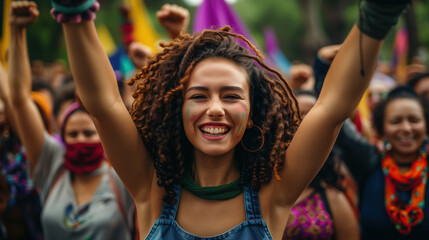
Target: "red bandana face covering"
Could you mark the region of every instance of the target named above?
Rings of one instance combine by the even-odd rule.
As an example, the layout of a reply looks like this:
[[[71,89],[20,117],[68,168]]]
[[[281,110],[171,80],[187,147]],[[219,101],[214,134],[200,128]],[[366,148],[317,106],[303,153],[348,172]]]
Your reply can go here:
[[[96,170],[100,165],[102,161],[105,157],[103,148],[101,142],[95,143],[82,143],[66,144],[65,163],[65,167],[75,174],[84,174],[92,172]]]

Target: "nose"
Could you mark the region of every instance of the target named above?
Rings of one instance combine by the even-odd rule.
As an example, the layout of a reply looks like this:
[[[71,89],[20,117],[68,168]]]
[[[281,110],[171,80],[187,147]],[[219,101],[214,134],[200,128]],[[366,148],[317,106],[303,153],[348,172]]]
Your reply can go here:
[[[404,131],[411,131],[412,127],[412,124],[408,121],[403,121],[401,125],[401,129]]]
[[[74,140],[76,142],[85,142],[87,141],[87,137],[82,133],[81,132],[79,133],[78,134]]]
[[[222,102],[221,103],[220,99],[214,99],[212,100],[211,100],[207,110],[207,115],[211,117],[221,117],[225,115],[225,113]]]

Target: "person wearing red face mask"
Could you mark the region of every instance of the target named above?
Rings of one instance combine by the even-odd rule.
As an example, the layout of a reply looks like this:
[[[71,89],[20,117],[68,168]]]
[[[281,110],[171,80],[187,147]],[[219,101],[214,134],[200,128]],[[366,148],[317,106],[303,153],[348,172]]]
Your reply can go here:
[[[132,239],[131,231],[133,210],[133,201],[131,197],[117,175],[106,161],[106,157],[94,124],[89,114],[78,103],[74,103],[69,106],[65,113],[61,128],[61,133],[65,146],[59,143],[44,130],[42,119],[29,95],[31,84],[31,74],[27,51],[25,30],[27,26],[35,22],[38,16],[38,11],[34,2],[12,2],[10,19],[11,31],[11,39],[8,70],[13,112],[16,119],[16,127],[29,159],[31,178],[39,189],[43,207],[41,219],[46,239]]]
[[[63,122],[61,126],[61,133],[62,139],[65,144],[66,150],[64,157],[65,162],[64,163],[65,168],[76,174],[88,174],[98,169],[105,159],[104,151],[103,149],[96,130],[87,112],[75,102],[68,107],[65,113]]]

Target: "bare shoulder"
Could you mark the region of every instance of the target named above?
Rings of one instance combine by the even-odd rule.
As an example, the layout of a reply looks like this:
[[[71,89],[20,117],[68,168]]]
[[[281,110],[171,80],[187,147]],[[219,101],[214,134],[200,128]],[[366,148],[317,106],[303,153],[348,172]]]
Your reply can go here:
[[[333,215],[335,215],[337,211],[338,212],[346,210],[346,211],[351,210],[349,211],[353,212],[353,208],[350,202],[347,198],[344,192],[341,191],[333,187],[326,187],[325,189],[326,193],[326,197],[331,209]]]
[[[328,187],[326,190],[327,201],[328,201],[331,211],[334,224],[334,228],[335,234],[336,239],[359,239],[359,234],[357,217],[354,212],[351,204],[344,193],[332,187]]]

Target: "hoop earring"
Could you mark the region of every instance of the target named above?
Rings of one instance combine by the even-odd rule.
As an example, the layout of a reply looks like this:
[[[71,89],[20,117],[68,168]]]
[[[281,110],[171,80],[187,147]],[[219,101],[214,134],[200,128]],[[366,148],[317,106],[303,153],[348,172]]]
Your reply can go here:
[[[264,143],[264,136],[261,128],[255,125],[251,126],[254,127],[255,127],[260,131],[262,138],[262,139],[260,147],[255,150],[251,150],[246,147],[245,146],[243,142],[243,137],[241,140],[241,142],[240,140],[242,146],[246,151],[251,152],[256,152],[258,151],[263,147]]]
[[[391,144],[387,141],[388,140],[384,138],[383,141],[383,151],[387,153],[387,152],[391,150]]]

